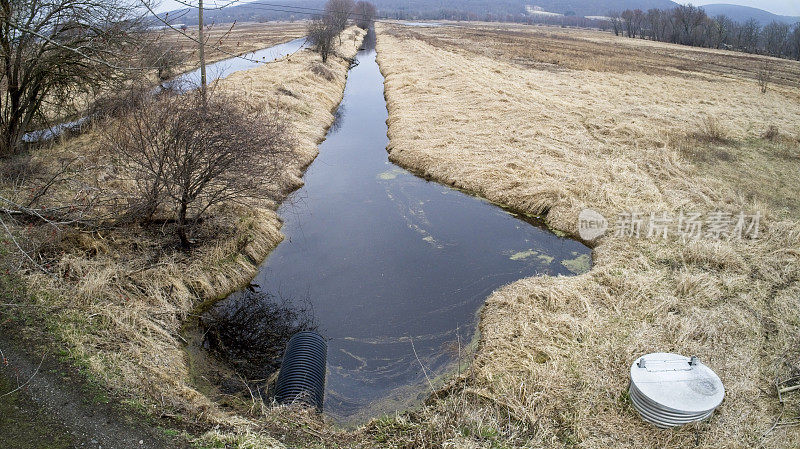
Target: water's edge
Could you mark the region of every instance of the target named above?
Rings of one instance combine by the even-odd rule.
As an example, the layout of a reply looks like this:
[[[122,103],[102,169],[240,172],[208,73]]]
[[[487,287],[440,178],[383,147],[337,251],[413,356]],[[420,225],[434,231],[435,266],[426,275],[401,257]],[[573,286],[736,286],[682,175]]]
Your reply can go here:
[[[331,129],[320,144],[318,156],[323,155],[323,161],[309,166],[303,177],[307,204],[305,210],[286,210],[282,204],[278,212],[292,219],[284,223],[283,233],[289,237],[269,254],[254,281],[257,289],[266,285],[266,293],[282,294],[280,290],[288,285],[290,298],[302,298],[303,277],[310,272],[315,282],[326,277],[358,278],[354,282],[330,284],[331,278],[320,284],[316,292],[308,291],[308,301],[324,309],[320,314],[330,340],[329,391],[331,397],[326,397],[326,412],[331,413],[328,405],[333,401],[340,418],[344,409],[344,417],[359,413],[365,420],[392,408],[404,410],[422,403],[424,398],[413,399],[420,390],[429,390],[426,370],[417,368],[427,365],[441,386],[458,370],[465,356],[464,349],[477,346],[479,315],[488,296],[500,286],[538,273],[553,274],[568,274],[558,262],[567,261],[569,248],[574,256],[592,252],[573,239],[566,239],[553,234],[541,218],[518,212],[502,205],[484,206],[487,201],[471,193],[417,176],[386,160],[388,139],[387,132],[388,111],[386,101],[385,80],[372,50],[371,56],[366,52],[361,64],[351,67],[342,100],[338,109],[344,111],[345,130]],[[417,222],[420,218],[427,223],[426,215],[447,214],[456,213],[443,223],[444,230],[478,219],[479,233],[458,238],[472,240],[468,245],[475,246],[475,237],[486,235],[495,249],[478,247],[459,257],[461,265],[444,262],[440,255],[430,258],[407,246],[419,245],[418,240],[407,241],[408,235],[403,234],[404,223],[384,223],[375,219],[390,214],[396,206],[412,209],[401,211],[401,220],[411,220],[408,225],[420,230],[419,224],[446,240],[438,243],[431,234],[422,229],[426,243],[458,248],[461,243],[448,244],[446,232],[440,236],[441,226]],[[345,297],[335,300],[335,310],[379,310],[385,307],[382,296],[396,294],[385,289],[389,287],[401,292],[400,302],[391,302],[393,308],[407,302],[404,307],[412,307],[415,329],[399,329],[391,336],[382,331],[371,333],[354,328],[345,317],[338,318],[330,313],[330,295],[342,289]],[[394,268],[405,270],[402,260],[409,261],[418,268],[432,264],[433,274],[442,269],[441,275],[447,277],[444,287],[427,288],[425,281],[417,277],[405,278],[403,273],[390,272],[389,285],[373,287],[374,282],[383,282],[381,272],[377,279],[370,265],[371,253],[363,253],[359,246],[365,241],[385,246],[387,238],[401,246],[391,250],[391,244],[381,252],[380,263],[385,263],[385,256],[395,261]],[[363,413],[372,407],[351,399],[359,384],[372,390],[370,398],[381,397],[381,381],[375,375],[392,378],[386,399],[382,406],[376,402],[375,414]],[[437,329],[457,329],[437,333],[436,316],[452,307],[460,307],[454,322]],[[459,359],[439,354],[438,345],[448,338],[454,342],[458,334]],[[480,254],[486,249],[494,253],[498,247],[514,248],[526,244],[511,254],[504,250],[500,254],[471,260],[471,254]],[[420,301],[435,308],[433,316],[421,309],[413,309],[415,303]],[[222,308],[249,293],[242,291],[219,303]],[[365,240],[348,243],[346,235],[364,233]],[[477,213],[466,217],[457,218],[461,205]],[[388,204],[389,209],[375,209],[375,204],[386,200],[386,195],[392,200]],[[444,302],[429,302],[443,293],[452,296]],[[486,268],[471,266],[464,269],[463,260],[483,264]],[[360,84],[352,85],[351,72],[357,69]],[[299,278],[301,284],[293,285],[298,269],[307,272]],[[379,228],[380,241],[368,240],[376,230],[370,228]],[[380,105],[370,97],[379,86]],[[479,276],[480,285],[472,286],[470,276]],[[414,347],[415,338],[417,347],[409,360],[409,346]],[[389,320],[409,316],[407,310]],[[422,379],[420,373],[426,373],[422,383],[403,379]],[[379,127],[376,122],[382,113],[386,116]],[[377,75],[381,82],[372,88],[372,83]],[[528,239],[519,241],[524,235],[534,239],[531,244]],[[361,366],[352,366],[353,359],[358,360]],[[489,224],[496,222],[504,225],[497,228]],[[416,351],[421,351],[422,359],[416,356]],[[379,366],[369,368],[376,360]],[[468,302],[476,306],[463,306]],[[343,244],[345,252],[339,253]],[[555,260],[557,264],[546,267]],[[340,351],[347,355],[344,360]],[[379,177],[377,188],[375,176]],[[368,325],[362,320],[360,326]],[[351,303],[341,303],[342,299]]]

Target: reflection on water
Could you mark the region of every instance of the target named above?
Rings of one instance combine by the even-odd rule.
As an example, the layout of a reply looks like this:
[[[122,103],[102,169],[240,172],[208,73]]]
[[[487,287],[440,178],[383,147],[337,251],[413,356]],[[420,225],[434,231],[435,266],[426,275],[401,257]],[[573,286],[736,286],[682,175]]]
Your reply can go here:
[[[207,82],[210,83],[216,80],[227,77],[234,73],[239,71],[252,69],[264,63],[273,61],[292,54],[307,45],[307,39],[303,37],[291,41],[242,55],[242,57],[234,57],[206,65]],[[176,84],[180,90],[189,85],[193,88],[200,85],[200,68],[193,71],[188,72],[175,78],[172,82]]]
[[[420,178],[388,162],[385,149],[388,144],[383,82],[371,44],[357,55],[358,63],[349,73],[339,124],[320,146],[320,154],[305,175],[305,185],[278,212],[286,219],[283,231],[287,238],[268,256],[255,280],[261,291],[288,298],[309,298],[321,333],[330,339],[325,411],[341,422],[353,423],[375,415],[413,406],[429,393],[426,376],[434,379],[447,371],[472,338],[477,324],[476,313],[489,294],[500,286],[536,274],[569,275],[588,267],[590,250],[578,242],[554,235],[537,221],[521,219],[485,201]]]
[[[233,295],[223,302],[217,304],[201,316],[200,321],[203,331],[203,345],[229,364],[249,380],[262,380],[255,383],[259,386],[265,386],[263,381],[279,368],[284,349],[292,335],[300,331],[315,330],[317,326],[311,304],[300,300],[291,301],[277,298],[271,294],[247,289]]]

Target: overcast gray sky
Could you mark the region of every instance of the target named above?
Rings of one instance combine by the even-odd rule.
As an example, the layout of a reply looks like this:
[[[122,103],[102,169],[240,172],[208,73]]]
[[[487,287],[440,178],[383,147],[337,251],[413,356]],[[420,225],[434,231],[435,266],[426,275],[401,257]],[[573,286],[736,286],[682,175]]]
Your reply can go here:
[[[696,5],[701,5],[719,3],[735,4],[760,8],[774,13],[783,15],[800,16],[800,0],[694,0],[690,2]],[[163,0],[157,11],[167,11],[180,8],[183,5],[173,0]],[[228,2],[224,0],[204,0],[205,4],[212,5],[216,4],[223,5]],[[279,4],[292,4],[289,2],[284,2],[280,0],[271,0],[270,3]],[[188,1],[193,4],[197,4],[197,0]],[[536,0],[530,0],[530,4],[535,4]],[[247,0],[242,0],[241,3],[247,2]]]
[[[776,14],[794,16],[800,16],[800,0],[696,0],[691,3],[696,5],[700,5],[720,3],[734,4],[753,7],[763,9]]]

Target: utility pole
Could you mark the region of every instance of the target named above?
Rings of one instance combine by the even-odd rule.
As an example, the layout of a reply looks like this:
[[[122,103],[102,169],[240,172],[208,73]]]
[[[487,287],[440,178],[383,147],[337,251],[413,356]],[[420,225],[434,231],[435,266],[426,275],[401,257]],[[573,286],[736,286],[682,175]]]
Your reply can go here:
[[[199,0],[198,11],[198,17],[199,27],[198,31],[200,67],[201,79],[200,81],[201,85],[201,91],[204,104],[206,100],[206,69],[204,49],[205,40],[204,39],[204,31],[203,8],[203,0]]]

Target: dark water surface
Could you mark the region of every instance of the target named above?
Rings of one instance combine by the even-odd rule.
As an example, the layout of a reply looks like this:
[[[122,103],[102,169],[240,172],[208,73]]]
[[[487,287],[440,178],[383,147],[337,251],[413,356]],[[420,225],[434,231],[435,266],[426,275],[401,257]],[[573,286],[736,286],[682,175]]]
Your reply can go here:
[[[488,295],[500,286],[536,274],[569,275],[589,269],[590,249],[575,241],[557,236],[535,221],[525,221],[488,202],[412,175],[387,160],[387,117],[382,76],[376,64],[373,36],[369,46],[357,54],[358,65],[350,70],[339,120],[320,147],[320,154],[305,174],[305,186],[280,208],[286,239],[271,253],[254,281],[262,292],[311,304],[320,332],[329,339],[325,412],[341,422],[350,423],[417,404],[430,392],[425,374],[432,380],[452,369],[474,334],[477,322],[476,314]]]

